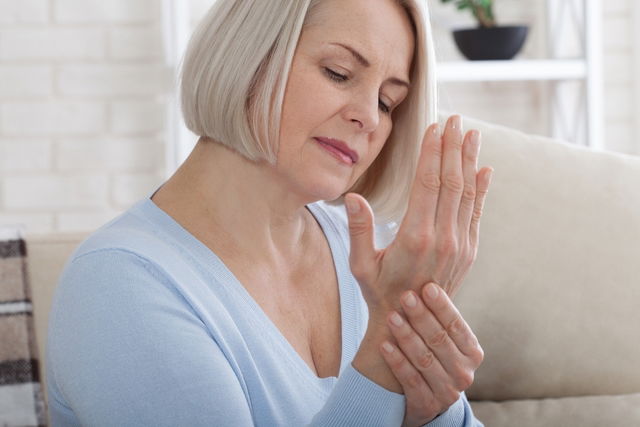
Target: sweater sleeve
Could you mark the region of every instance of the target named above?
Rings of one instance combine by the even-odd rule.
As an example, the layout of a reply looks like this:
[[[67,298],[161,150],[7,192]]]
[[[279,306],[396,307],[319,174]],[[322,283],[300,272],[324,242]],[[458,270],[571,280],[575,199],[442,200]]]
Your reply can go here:
[[[422,427],[485,427],[482,423],[474,417],[472,410],[467,400],[465,393],[463,392],[459,400],[449,407],[447,410],[431,421]]]
[[[261,414],[255,412],[240,373],[236,372],[215,340],[198,316],[171,284],[150,262],[132,253],[116,250],[104,250],[79,256],[66,269],[56,294],[49,327],[48,358],[48,373],[54,380],[56,393],[62,396],[81,425],[102,426],[152,425],[163,426],[187,425],[192,426],[227,425],[252,426]],[[400,426],[404,415],[404,396],[388,391],[363,376],[350,365],[340,375],[324,406],[313,418],[311,426]],[[67,425],[64,415],[52,413],[52,426]]]

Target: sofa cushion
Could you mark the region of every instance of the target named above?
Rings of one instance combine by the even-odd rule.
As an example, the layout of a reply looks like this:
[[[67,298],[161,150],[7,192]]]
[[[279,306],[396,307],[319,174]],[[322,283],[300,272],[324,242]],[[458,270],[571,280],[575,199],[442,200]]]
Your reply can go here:
[[[475,384],[467,392],[469,399],[484,400],[532,399],[546,397],[623,394],[640,392],[640,162],[640,158],[607,152],[599,152],[542,137],[531,136],[509,129],[465,118],[464,128],[478,128],[483,133],[480,166],[492,165],[495,171],[482,218],[478,258],[455,301],[477,335],[485,352],[485,361],[477,372]]]
[[[499,402],[476,401],[471,403],[474,415],[488,427],[537,427],[541,426],[552,427],[623,427],[640,425],[640,394],[628,394],[630,395],[573,397],[532,400],[518,400]]]

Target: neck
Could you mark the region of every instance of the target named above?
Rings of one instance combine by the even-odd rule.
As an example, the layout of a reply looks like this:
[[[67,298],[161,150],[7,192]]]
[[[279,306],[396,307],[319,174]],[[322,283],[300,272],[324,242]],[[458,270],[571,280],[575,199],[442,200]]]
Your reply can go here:
[[[309,236],[309,231],[316,224],[304,205],[314,200],[306,200],[291,190],[278,175],[275,167],[264,162],[258,163],[250,161],[233,151],[214,141],[201,139],[188,158],[174,174],[152,198],[155,203],[201,241],[215,243],[216,249],[241,254],[248,259],[278,264],[285,260],[294,260],[296,254],[300,255],[300,246]]]

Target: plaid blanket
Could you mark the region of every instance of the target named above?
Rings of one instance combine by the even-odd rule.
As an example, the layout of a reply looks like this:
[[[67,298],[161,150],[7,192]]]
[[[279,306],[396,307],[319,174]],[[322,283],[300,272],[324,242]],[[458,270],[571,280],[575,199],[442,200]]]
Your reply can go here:
[[[46,414],[38,364],[38,357],[32,313],[31,297],[26,268],[26,245],[19,232],[2,229],[0,233],[0,426],[46,426]]]

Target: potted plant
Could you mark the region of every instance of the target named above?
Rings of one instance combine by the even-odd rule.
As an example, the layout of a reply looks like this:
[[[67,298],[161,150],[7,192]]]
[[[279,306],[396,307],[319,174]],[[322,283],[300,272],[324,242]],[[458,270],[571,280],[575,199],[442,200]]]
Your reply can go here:
[[[515,26],[497,26],[493,10],[493,0],[440,0],[444,3],[455,3],[458,10],[470,10],[478,24],[477,28],[453,30],[453,34],[457,47],[468,60],[501,60],[512,59],[522,48],[528,32],[528,27],[523,25]]]

